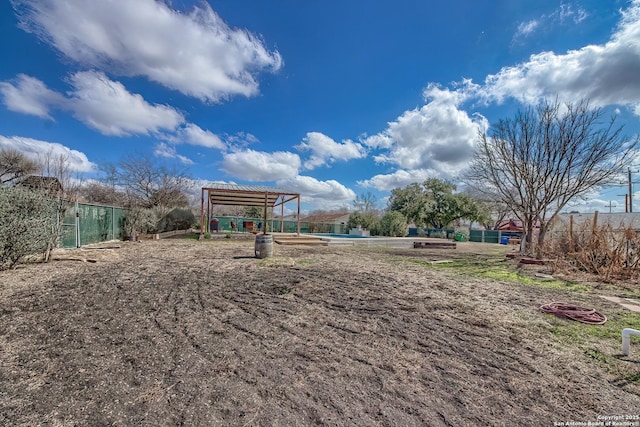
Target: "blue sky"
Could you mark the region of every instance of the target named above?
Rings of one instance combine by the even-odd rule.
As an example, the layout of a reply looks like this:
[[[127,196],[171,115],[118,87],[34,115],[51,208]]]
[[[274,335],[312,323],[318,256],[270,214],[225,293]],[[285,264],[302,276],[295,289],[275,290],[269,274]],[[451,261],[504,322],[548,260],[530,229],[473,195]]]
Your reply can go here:
[[[301,193],[304,210],[331,209],[351,205],[356,195],[371,191],[383,204],[391,189],[434,176],[457,181],[470,158],[479,131],[502,118],[511,117],[517,109],[549,97],[571,102],[585,97],[608,114],[616,114],[629,137],[640,133],[640,1],[539,1],[502,0],[432,2],[412,0],[363,0],[308,2],[285,0],[156,1],[148,0],[18,0],[0,2],[0,147],[13,147],[34,157],[49,152],[67,154],[79,179],[94,179],[102,162],[115,162],[137,152],[151,153],[161,161],[181,166],[194,178],[194,189],[215,181],[274,186]],[[624,186],[596,192],[572,207],[582,211],[607,211],[610,199],[616,211],[624,211]],[[634,203],[640,207],[640,185]]]

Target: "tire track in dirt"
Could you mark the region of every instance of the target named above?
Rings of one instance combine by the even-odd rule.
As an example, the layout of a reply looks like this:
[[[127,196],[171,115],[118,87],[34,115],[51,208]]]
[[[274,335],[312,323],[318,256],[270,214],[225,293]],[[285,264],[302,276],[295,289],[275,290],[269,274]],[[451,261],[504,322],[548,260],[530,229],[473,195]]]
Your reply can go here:
[[[290,267],[268,267],[262,261],[244,256],[252,253],[252,242],[184,242],[160,241],[125,247],[117,263],[93,265],[39,287],[22,288],[17,303],[24,311],[17,312],[8,300],[0,300],[0,319],[3,323],[16,322],[7,333],[0,331],[0,343],[17,349],[7,382],[0,372],[1,385],[8,384],[10,398],[0,394],[0,411],[11,424],[172,425],[435,425],[488,425],[507,421],[520,425],[538,425],[540,420],[569,419],[576,414],[593,415],[607,410],[638,407],[638,398],[620,392],[594,367],[578,363],[579,353],[554,348],[554,342],[544,338],[548,333],[546,321],[534,312],[538,299],[558,292],[539,292],[494,281],[451,276],[386,256],[386,251],[349,248],[277,248],[277,255],[305,261]],[[26,389],[32,374],[44,381]],[[590,383],[599,385],[599,395],[592,394]]]

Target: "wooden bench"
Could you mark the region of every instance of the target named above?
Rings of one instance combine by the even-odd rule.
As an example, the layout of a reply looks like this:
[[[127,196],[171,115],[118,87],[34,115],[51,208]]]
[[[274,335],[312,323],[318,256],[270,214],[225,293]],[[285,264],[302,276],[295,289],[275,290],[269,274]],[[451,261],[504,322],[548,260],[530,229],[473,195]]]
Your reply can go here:
[[[457,244],[454,242],[442,241],[444,242],[426,241],[413,241],[413,248],[428,248],[445,249],[443,248],[455,249]]]

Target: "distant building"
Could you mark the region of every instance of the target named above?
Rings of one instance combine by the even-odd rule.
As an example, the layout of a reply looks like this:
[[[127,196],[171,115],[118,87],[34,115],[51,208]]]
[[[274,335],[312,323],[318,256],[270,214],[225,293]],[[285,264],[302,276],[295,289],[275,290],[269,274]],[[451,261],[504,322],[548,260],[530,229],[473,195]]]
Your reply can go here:
[[[499,222],[498,223],[494,228],[495,230],[506,231],[517,231],[522,232],[523,230],[522,223],[518,220],[511,219],[507,220],[503,220]]]
[[[350,213],[324,213],[322,214],[314,214],[306,216],[302,218],[303,221],[312,222],[318,222],[340,224],[345,224],[349,221]]]
[[[42,176],[36,175],[30,175],[20,181],[19,185],[32,189],[37,190],[41,190],[54,196],[58,196],[62,195],[63,191],[63,187],[61,183],[57,178],[53,177]]]
[[[348,213],[325,213],[321,214],[314,214],[301,218],[302,222],[306,223],[311,233],[317,232],[318,233],[337,233],[342,234],[347,233],[347,225],[350,214]]]

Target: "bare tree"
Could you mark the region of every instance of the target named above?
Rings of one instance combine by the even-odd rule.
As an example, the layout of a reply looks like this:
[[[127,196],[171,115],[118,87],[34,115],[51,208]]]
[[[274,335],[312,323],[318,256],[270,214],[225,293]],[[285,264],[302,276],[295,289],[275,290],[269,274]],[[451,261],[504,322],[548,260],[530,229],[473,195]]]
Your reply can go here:
[[[539,226],[538,243],[540,247],[544,241],[545,234],[552,220],[572,199],[582,196],[590,190],[613,181],[630,161],[638,144],[638,138],[631,140],[622,136],[622,126],[616,126],[614,117],[602,124],[602,110],[591,108],[588,101],[583,100],[574,104],[543,103],[536,108],[531,107],[518,111],[513,119],[503,119],[491,128],[489,135],[480,133],[478,146],[466,177],[467,184],[485,195],[508,205],[512,211],[523,223],[526,244],[530,246],[535,225]]]
[[[62,186],[63,193],[62,198],[69,200],[75,199],[76,196],[80,187],[80,180],[74,177],[69,155],[62,153],[57,154],[52,151],[49,151],[39,158],[41,176],[46,177],[56,178]]]
[[[28,158],[26,155],[19,151],[14,149],[2,148],[0,151],[0,185],[4,185],[14,183],[27,176],[37,172],[39,168],[39,166],[37,162]]]
[[[49,261],[52,250],[58,246],[60,238],[62,237],[65,212],[70,208],[69,202],[77,197],[80,186],[80,180],[74,178],[68,154],[61,153],[57,154],[52,151],[49,151],[40,157],[40,165],[41,179],[57,181],[59,191],[53,192],[49,189],[48,193],[55,207],[57,220],[53,222],[50,231],[50,238],[44,254],[45,263]]]
[[[105,184],[121,189],[127,196],[127,205],[147,208],[158,207],[164,208],[185,207],[189,205],[188,192],[191,181],[184,172],[158,163],[149,154],[138,154],[122,160],[117,164],[106,164],[102,166],[105,177]]]
[[[115,186],[109,185],[104,183],[92,181],[84,183],[79,189],[79,195],[85,200],[90,203],[96,203],[105,205],[124,206],[126,202],[126,194],[123,192],[119,192]]]
[[[355,211],[363,213],[372,213],[376,210],[377,198],[375,195],[370,192],[366,192],[368,193],[363,193],[358,196],[354,199],[353,204],[355,208]]]

